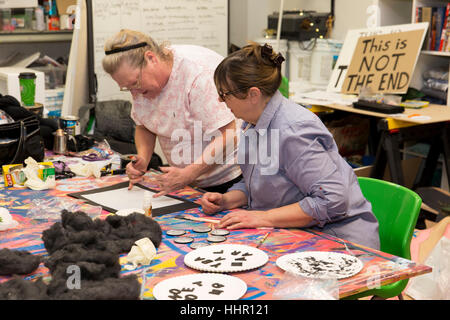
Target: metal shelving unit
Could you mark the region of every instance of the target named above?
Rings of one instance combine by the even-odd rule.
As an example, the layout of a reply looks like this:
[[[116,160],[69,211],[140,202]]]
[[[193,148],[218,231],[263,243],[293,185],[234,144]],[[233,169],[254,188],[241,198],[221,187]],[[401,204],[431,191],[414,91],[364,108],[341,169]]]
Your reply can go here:
[[[72,31],[48,31],[44,32],[26,31],[15,31],[13,32],[0,32],[0,44],[5,43],[12,43],[35,42],[53,42],[70,41],[72,38]]]

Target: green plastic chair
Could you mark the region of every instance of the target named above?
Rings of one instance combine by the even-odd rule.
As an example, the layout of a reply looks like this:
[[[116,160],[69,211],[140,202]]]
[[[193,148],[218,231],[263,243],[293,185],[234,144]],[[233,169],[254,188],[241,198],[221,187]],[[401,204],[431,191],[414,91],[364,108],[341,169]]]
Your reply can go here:
[[[418,194],[411,190],[400,185],[386,181],[372,178],[358,177],[359,184],[363,194],[368,201],[372,204],[372,210],[379,223],[380,251],[388,253],[410,260],[411,258],[410,249],[410,245],[414,229],[417,221],[421,206],[422,200]],[[375,296],[372,298],[391,298],[397,296],[401,299],[403,299],[401,294],[407,285],[409,279],[404,279],[391,284],[381,286],[381,287],[347,297],[346,299],[355,299],[368,296]]]

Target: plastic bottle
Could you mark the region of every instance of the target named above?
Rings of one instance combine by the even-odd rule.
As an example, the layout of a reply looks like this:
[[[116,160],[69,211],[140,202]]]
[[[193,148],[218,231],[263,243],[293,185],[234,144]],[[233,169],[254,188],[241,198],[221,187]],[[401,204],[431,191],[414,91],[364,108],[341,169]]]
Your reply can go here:
[[[143,208],[145,216],[150,217],[152,217],[152,195],[149,191],[145,191],[144,195],[143,204]]]
[[[44,8],[41,6],[39,6],[35,8],[35,14],[36,24],[35,29],[38,31],[44,31],[46,27],[45,25],[44,12]]]
[[[51,1],[51,5],[49,10],[48,23],[48,28],[46,28],[50,31],[55,31],[60,30],[60,24],[58,12],[56,2],[56,0],[52,0],[54,1]],[[50,5],[50,0],[49,3]]]

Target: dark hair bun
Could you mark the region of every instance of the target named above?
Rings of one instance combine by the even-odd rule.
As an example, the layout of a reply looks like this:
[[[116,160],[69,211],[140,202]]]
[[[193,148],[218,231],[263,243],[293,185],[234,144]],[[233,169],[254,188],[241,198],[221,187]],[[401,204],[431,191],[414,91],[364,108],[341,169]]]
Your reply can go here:
[[[276,67],[280,68],[283,61],[285,61],[285,59],[282,55],[281,53],[275,54],[272,47],[266,43],[265,44],[261,46],[261,57],[269,59]]]

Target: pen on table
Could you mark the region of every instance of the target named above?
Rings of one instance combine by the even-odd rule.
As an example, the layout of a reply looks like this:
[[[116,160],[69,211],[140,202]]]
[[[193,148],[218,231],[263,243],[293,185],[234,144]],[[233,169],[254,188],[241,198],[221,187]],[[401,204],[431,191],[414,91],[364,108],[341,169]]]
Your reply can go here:
[[[270,230],[269,232],[265,234],[263,238],[259,241],[256,247],[257,248],[261,246],[267,238],[271,232]]]
[[[221,221],[220,220],[212,219],[203,218],[199,217],[196,217],[184,215],[178,215],[174,218],[181,219],[194,221],[203,222],[207,222],[213,224],[217,224]]]
[[[110,175],[115,175],[124,174],[126,173],[126,169],[117,169],[115,170],[103,171],[101,172],[101,176]]]

